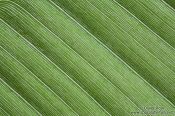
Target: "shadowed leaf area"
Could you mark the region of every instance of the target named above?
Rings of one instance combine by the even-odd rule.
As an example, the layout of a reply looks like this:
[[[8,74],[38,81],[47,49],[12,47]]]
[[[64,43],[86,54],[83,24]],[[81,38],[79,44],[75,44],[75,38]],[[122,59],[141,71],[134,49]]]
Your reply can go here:
[[[175,8],[175,4],[174,0],[84,0],[0,0],[0,115],[5,116],[11,115],[14,116],[38,116],[42,115],[51,116],[136,116],[138,115],[175,116]]]

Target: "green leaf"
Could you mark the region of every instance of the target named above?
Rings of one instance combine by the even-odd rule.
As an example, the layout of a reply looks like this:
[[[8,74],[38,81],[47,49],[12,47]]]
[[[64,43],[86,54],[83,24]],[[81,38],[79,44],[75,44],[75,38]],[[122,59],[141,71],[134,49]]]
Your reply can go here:
[[[175,1],[173,0],[165,0],[168,4],[174,8],[175,8]]]
[[[5,115],[62,115],[66,116],[71,115],[93,116],[114,115],[124,116],[140,114],[149,115],[156,111],[156,115],[161,115],[161,112],[170,112],[171,116],[175,111],[175,61],[175,35],[174,31],[175,25],[175,11],[163,1],[159,0],[151,1],[131,0],[58,0],[0,0],[0,80],[1,78],[0,90],[2,97],[0,95],[0,114]],[[8,95],[8,91],[13,91]]]

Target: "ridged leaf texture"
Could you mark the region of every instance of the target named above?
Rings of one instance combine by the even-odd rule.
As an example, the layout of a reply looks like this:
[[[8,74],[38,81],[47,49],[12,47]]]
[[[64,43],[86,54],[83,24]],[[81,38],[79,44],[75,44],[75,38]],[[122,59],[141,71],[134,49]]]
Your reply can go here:
[[[0,0],[0,115],[25,116],[38,116],[42,115],[53,116],[123,116],[138,115],[175,116],[175,8],[175,4],[174,0],[84,0]]]

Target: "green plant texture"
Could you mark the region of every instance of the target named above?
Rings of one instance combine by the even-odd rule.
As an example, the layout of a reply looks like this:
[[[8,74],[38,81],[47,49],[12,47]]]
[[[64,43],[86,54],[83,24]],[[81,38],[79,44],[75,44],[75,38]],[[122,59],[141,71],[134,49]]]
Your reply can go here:
[[[159,116],[175,116],[175,8],[175,0],[79,0],[0,0],[0,116],[42,116],[118,116],[148,116],[152,115]]]

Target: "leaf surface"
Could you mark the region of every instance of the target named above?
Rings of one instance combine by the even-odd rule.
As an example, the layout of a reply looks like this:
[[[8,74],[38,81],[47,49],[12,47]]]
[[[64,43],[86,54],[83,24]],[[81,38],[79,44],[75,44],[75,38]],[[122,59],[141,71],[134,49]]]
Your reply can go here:
[[[0,0],[0,70],[2,85],[0,89],[4,92],[0,101],[1,104],[0,111],[2,115],[14,114],[37,115],[81,115],[83,116],[90,115],[94,116],[113,115],[125,116],[132,115],[137,112],[142,114],[149,115],[149,112],[143,107],[161,107],[167,112],[175,112],[175,48],[174,29],[175,11],[163,1],[159,0],[152,1],[150,0],[145,1],[137,0],[114,0],[47,0]],[[7,93],[9,87],[15,92],[12,97],[8,97]],[[8,107],[9,103],[15,98],[15,102]],[[6,103],[3,99],[7,97]],[[20,107],[24,107],[23,111]],[[18,109],[11,109],[15,107]]]

